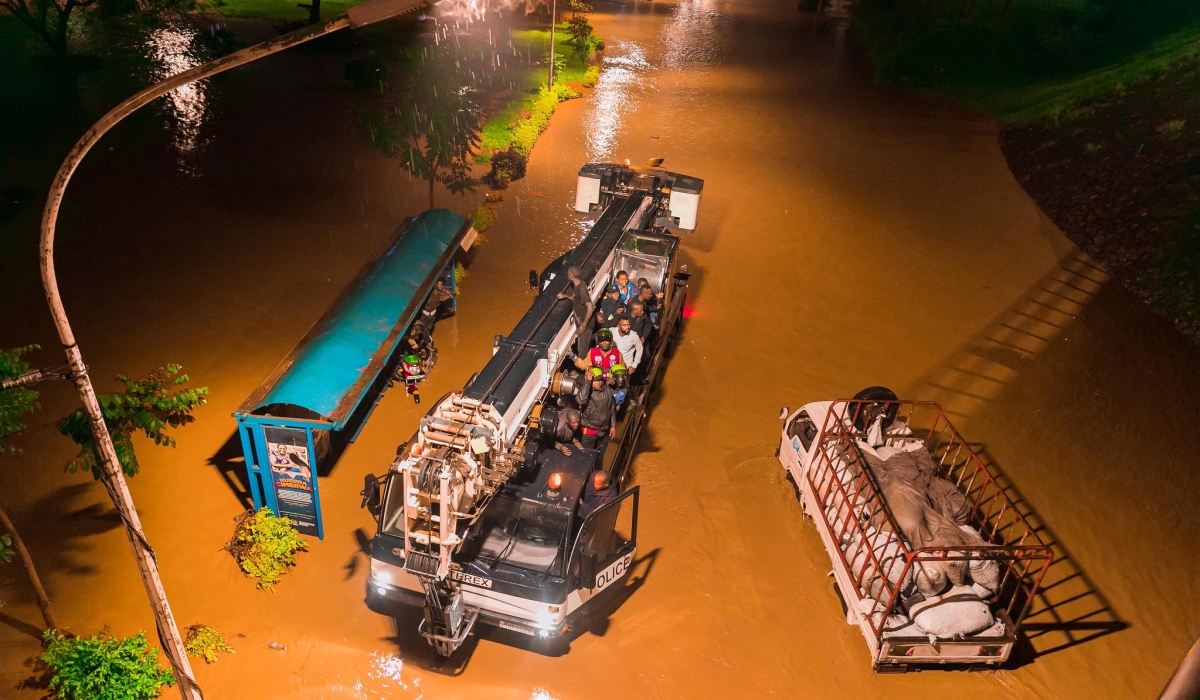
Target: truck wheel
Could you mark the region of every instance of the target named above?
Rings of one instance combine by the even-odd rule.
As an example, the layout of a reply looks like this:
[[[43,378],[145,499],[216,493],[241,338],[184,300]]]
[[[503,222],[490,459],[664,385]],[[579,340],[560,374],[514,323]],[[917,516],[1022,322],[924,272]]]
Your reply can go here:
[[[873,386],[863,389],[853,396],[853,400],[857,401],[872,402],[863,404],[855,417],[855,425],[857,429],[864,430],[871,424],[880,413],[884,411],[883,429],[887,430],[895,420],[899,407],[897,403],[885,404],[898,401],[897,395],[887,387],[879,386]]]

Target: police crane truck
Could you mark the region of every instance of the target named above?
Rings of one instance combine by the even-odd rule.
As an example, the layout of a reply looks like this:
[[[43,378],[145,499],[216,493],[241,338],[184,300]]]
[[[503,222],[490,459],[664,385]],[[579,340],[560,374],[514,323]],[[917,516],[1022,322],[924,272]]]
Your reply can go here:
[[[367,595],[368,606],[383,614],[393,614],[397,603],[424,609],[417,631],[444,657],[458,649],[478,622],[528,635],[542,646],[556,644],[574,623],[613,596],[601,596],[630,574],[635,552],[639,487],[626,487],[629,466],[650,398],[679,330],[689,274],[677,257],[680,240],[671,230],[693,231],[703,183],[700,179],[661,170],[590,162],[578,172],[576,211],[601,211],[590,231],[576,247],[530,278],[539,295],[508,337],[496,336],[491,360],[464,387],[441,398],[421,421],[415,435],[400,447],[385,476],[367,475],[363,502],[377,518]],[[618,404],[617,433],[603,451],[572,448],[569,455],[555,449],[554,430],[559,410],[572,406],[575,389],[583,382],[576,357],[588,355],[593,319],[585,318],[581,329],[571,301],[558,295],[571,291],[568,268],[578,268],[591,301],[596,301],[622,269],[634,280],[645,278],[661,298],[661,316],[624,401]],[[587,482],[596,469],[607,469],[621,489],[619,497],[583,518],[578,507]]]

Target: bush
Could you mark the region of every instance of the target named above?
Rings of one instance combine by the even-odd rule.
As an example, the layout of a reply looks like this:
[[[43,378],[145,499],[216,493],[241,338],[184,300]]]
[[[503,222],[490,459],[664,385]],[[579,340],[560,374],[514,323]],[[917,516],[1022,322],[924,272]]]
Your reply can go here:
[[[51,630],[45,633],[44,638],[47,648],[42,657],[50,672],[49,688],[61,700],[147,700],[159,697],[162,687],[175,685],[174,672],[160,667],[157,660],[158,649],[149,647],[144,631],[125,639],[111,636],[106,630],[87,639],[64,637]]]
[[[481,234],[488,230],[493,224],[497,215],[497,211],[494,207],[485,204],[476,208],[472,214],[472,226],[476,232]]]
[[[461,262],[456,262],[454,269],[454,281],[456,287],[460,285],[462,281],[467,275],[467,271]]]
[[[495,154],[491,158],[491,170],[484,179],[495,189],[506,189],[509,183],[523,178],[526,174],[527,162],[526,158],[511,148]]]
[[[597,84],[600,74],[600,70],[598,66],[590,66],[585,72],[581,82],[584,87],[593,87]]]
[[[234,557],[242,570],[248,575],[259,579],[258,588],[273,591],[281,576],[296,564],[295,552],[307,550],[307,544],[287,518],[275,516],[268,507],[263,507],[256,513],[249,512],[238,518],[233,539],[226,547]]]
[[[217,652],[222,651],[230,653],[235,653],[234,649],[228,645],[226,638],[224,634],[210,627],[198,624],[194,624],[187,628],[185,639],[185,649],[188,655],[193,657],[202,658],[208,663],[214,663],[218,660]]]

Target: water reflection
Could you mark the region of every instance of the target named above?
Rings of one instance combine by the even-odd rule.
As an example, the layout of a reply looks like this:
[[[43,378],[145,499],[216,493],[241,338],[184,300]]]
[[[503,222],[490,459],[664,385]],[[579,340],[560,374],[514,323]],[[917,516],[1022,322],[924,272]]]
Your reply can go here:
[[[194,154],[203,146],[202,127],[210,111],[207,85],[203,80],[176,89],[165,97],[165,111],[171,136],[171,144],[177,153],[178,164],[183,173],[194,176],[198,174]],[[168,26],[151,31],[147,38],[147,56],[155,63],[151,80],[159,81],[200,64],[201,60],[196,54],[194,47],[196,31],[189,27]]]
[[[637,89],[644,85],[643,76],[653,68],[646,59],[644,49],[636,43],[618,40],[603,61],[603,70],[593,93],[591,106],[584,118],[588,158],[592,160],[605,160],[611,156],[621,133],[624,119],[635,110],[641,91]]]
[[[667,48],[663,61],[668,68],[682,70],[716,64],[725,52],[723,33],[717,28],[722,15],[718,14],[716,0],[686,0],[678,4],[671,18],[664,26],[662,39]]]

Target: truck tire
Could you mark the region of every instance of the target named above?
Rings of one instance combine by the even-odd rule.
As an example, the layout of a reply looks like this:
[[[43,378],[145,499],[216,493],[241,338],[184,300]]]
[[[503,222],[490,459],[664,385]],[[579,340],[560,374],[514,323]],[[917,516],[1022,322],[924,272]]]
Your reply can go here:
[[[852,397],[856,401],[873,402],[868,404],[864,404],[855,417],[855,425],[858,430],[865,430],[885,408],[884,404],[898,401],[897,395],[887,387],[879,386],[871,386],[860,391]],[[895,402],[885,409],[883,426],[885,432],[894,423],[899,407]]]

